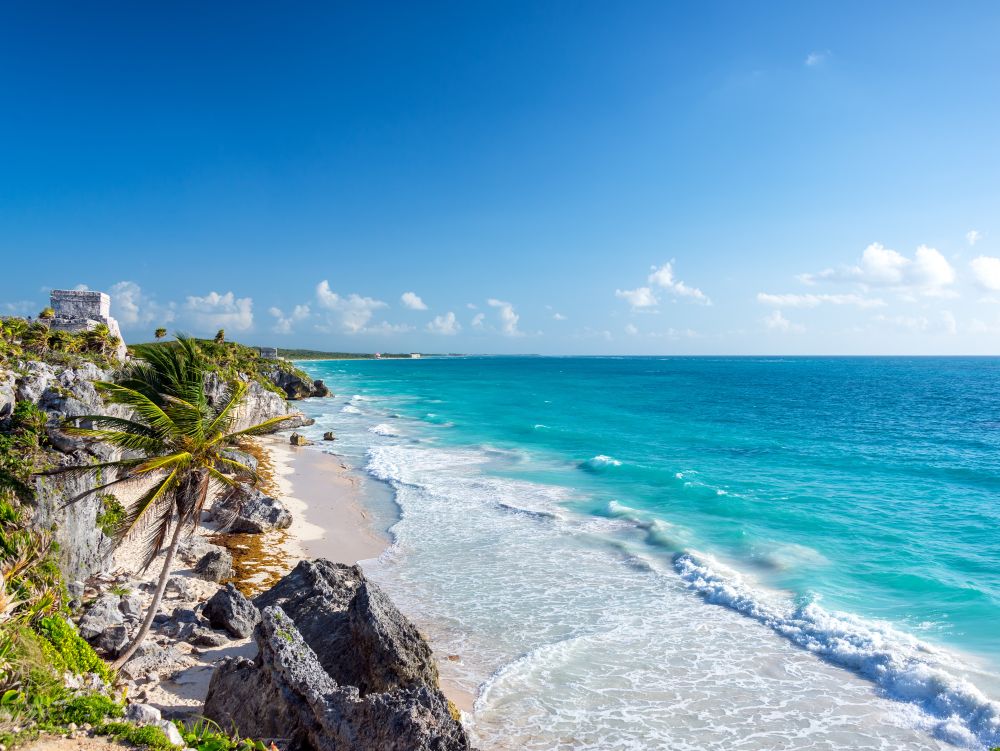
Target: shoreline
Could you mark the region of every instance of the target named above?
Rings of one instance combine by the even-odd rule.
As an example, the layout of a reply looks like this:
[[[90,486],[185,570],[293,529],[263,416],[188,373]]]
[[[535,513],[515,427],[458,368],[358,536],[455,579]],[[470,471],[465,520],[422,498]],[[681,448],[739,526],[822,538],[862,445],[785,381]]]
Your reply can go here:
[[[282,432],[259,438],[260,444],[271,456],[279,498],[292,513],[293,522],[281,544],[286,555],[289,571],[300,559],[325,558],[333,562],[353,565],[377,558],[392,544],[388,534],[377,526],[364,504],[363,479],[353,475],[353,468],[343,462],[340,456],[323,451],[318,444],[304,447],[288,444],[288,433]],[[446,697],[466,715],[472,714],[475,695],[442,676],[439,684]],[[448,657],[437,649],[427,634],[422,634],[432,648],[439,670]]]

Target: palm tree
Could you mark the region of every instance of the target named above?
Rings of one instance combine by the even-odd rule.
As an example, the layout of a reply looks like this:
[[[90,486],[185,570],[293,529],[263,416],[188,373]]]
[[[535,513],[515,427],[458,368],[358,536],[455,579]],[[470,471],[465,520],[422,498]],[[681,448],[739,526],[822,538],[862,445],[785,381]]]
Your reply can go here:
[[[100,382],[95,384],[108,403],[121,405],[133,411],[130,419],[94,414],[69,419],[63,429],[67,434],[103,442],[124,452],[124,458],[94,465],[52,471],[80,474],[113,471],[117,477],[75,497],[71,502],[119,484],[142,484],[147,487],[141,497],[132,504],[114,538],[117,543],[140,534],[144,536],[143,571],[147,570],[161,551],[166,550],[158,583],[144,621],[132,642],[113,665],[117,669],[130,658],[149,631],[165,589],[183,529],[192,532],[213,489],[233,487],[241,480],[257,481],[253,470],[226,452],[242,438],[272,431],[288,416],[272,418],[254,426],[233,432],[235,413],[249,386],[241,380],[229,384],[218,404],[210,407],[205,392],[205,368],[196,343],[190,338],[178,337],[177,347],[135,347],[138,360],[124,367],[116,383]],[[219,468],[230,470],[232,477],[223,474]]]
[[[156,340],[159,340],[166,336],[167,332],[167,328],[160,327],[155,330],[154,335]]]
[[[215,344],[223,344],[225,341],[225,333],[224,329],[219,329],[216,334],[214,340]]]

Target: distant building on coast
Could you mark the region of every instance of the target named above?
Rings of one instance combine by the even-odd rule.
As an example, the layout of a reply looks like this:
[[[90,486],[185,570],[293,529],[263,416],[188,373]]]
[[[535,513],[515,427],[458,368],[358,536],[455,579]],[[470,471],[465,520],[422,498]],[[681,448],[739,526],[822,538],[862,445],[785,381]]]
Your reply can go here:
[[[117,337],[119,341],[117,356],[124,361],[126,354],[126,348],[117,320],[110,315],[111,298],[106,293],[88,290],[52,290],[50,294],[50,306],[55,314],[48,321],[49,329],[74,333],[92,330],[101,324],[106,325],[111,335]]]
[[[277,348],[271,347],[259,347],[259,353],[262,358],[267,359],[278,359],[278,352]]]
[[[422,357],[423,356],[419,353],[410,353],[409,357],[412,359],[418,359]]]

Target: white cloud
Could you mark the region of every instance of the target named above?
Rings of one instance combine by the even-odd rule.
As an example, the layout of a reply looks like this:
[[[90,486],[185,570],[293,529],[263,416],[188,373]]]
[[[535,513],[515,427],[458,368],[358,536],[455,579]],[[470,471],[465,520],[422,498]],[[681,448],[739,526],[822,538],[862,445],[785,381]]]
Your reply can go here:
[[[662,288],[676,296],[687,297],[707,305],[711,304],[709,298],[699,289],[688,285],[674,277],[673,260],[658,267],[651,267],[652,271],[647,280],[650,285]]]
[[[568,320],[566,316],[558,312],[557,312],[553,314],[553,319],[557,321],[564,321]]]
[[[633,290],[626,290],[616,289],[615,296],[626,300],[633,309],[649,308],[658,306],[659,302],[649,287],[640,287]]]
[[[979,256],[969,263],[978,284],[985,289],[991,291],[1000,291],[1000,258],[985,256]]]
[[[386,321],[382,321],[378,323],[364,328],[362,332],[365,334],[388,335],[406,333],[414,331],[416,327],[406,324],[391,324]]]
[[[327,280],[323,280],[316,286],[316,296],[318,305],[332,313],[322,330],[338,330],[352,334],[365,332],[386,333],[386,327],[393,328],[388,323],[369,330],[368,325],[376,310],[387,307],[385,302],[353,293],[344,297],[332,291]],[[396,331],[405,329],[396,326]]]
[[[872,243],[864,250],[859,265],[835,269],[831,267],[817,274],[804,274],[799,276],[800,281],[810,285],[822,281],[856,283],[864,288],[879,287],[894,289],[905,295],[918,295],[942,297],[954,294],[948,289],[956,277],[955,270],[944,256],[937,249],[922,245],[918,247],[912,259],[879,243]]]
[[[759,303],[776,307],[805,308],[814,308],[825,303],[835,305],[851,305],[863,308],[885,307],[887,303],[883,300],[878,298],[869,298],[854,294],[781,294],[757,293],[757,299]]]
[[[143,293],[140,286],[136,283],[129,281],[122,281],[111,286],[108,293],[111,298],[112,314],[120,322],[127,325],[157,323],[167,324],[173,321],[175,317],[173,302],[166,306],[161,305]]]
[[[485,314],[480,312],[475,315],[471,321],[471,325],[476,328],[482,328],[485,318]]]
[[[829,49],[824,51],[812,51],[805,57],[804,64],[808,67],[815,67],[820,65],[828,59],[830,55]]]
[[[958,331],[957,319],[951,311],[945,310],[941,314],[943,325],[946,333],[950,335],[955,335]]]
[[[514,337],[524,335],[518,328],[519,315],[515,312],[511,303],[492,298],[486,301],[490,307],[498,308],[499,312],[501,331],[504,335]]]
[[[974,229],[972,229],[966,233],[965,237],[969,246],[974,246],[983,237],[982,233]]]
[[[292,329],[293,323],[306,319],[310,314],[310,309],[308,305],[296,305],[290,314],[286,316],[282,310],[276,307],[271,307],[268,312],[272,316],[277,319],[271,330],[275,333],[284,334],[292,333]]]
[[[184,307],[196,325],[203,329],[222,328],[237,331],[245,331],[253,326],[252,298],[236,298],[232,291],[222,294],[212,291],[204,297],[188,296]]]
[[[626,334],[633,336],[637,335],[639,332],[638,328],[634,324],[630,323],[624,328]]]
[[[775,309],[771,313],[764,317],[763,322],[768,329],[778,331],[792,333],[800,333],[804,331],[804,327],[794,323],[785,318],[781,310]]]
[[[898,329],[916,332],[922,332],[927,330],[931,322],[925,316],[914,316],[898,315],[894,316],[878,315],[872,319],[879,323],[885,324]]]
[[[455,314],[452,312],[448,312],[444,315],[436,316],[432,321],[427,324],[427,329],[433,333],[444,335],[455,335],[460,331],[461,326],[457,321]]]
[[[423,311],[428,309],[427,306],[417,294],[411,291],[402,293],[401,300],[404,306],[412,310]]]

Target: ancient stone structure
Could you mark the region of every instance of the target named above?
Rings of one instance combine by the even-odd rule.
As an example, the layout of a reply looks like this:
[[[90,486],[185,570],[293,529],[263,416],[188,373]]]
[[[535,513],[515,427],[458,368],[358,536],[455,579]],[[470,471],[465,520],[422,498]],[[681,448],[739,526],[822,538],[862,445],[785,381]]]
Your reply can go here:
[[[55,314],[49,324],[51,329],[76,333],[93,329],[100,324],[106,325],[111,335],[118,337],[119,345],[116,354],[120,360],[125,360],[126,348],[117,322],[110,314],[110,298],[106,293],[87,290],[52,290],[50,297],[50,304]]]
[[[278,355],[277,348],[271,347],[260,347],[259,350],[260,356],[265,359],[278,359]]]

